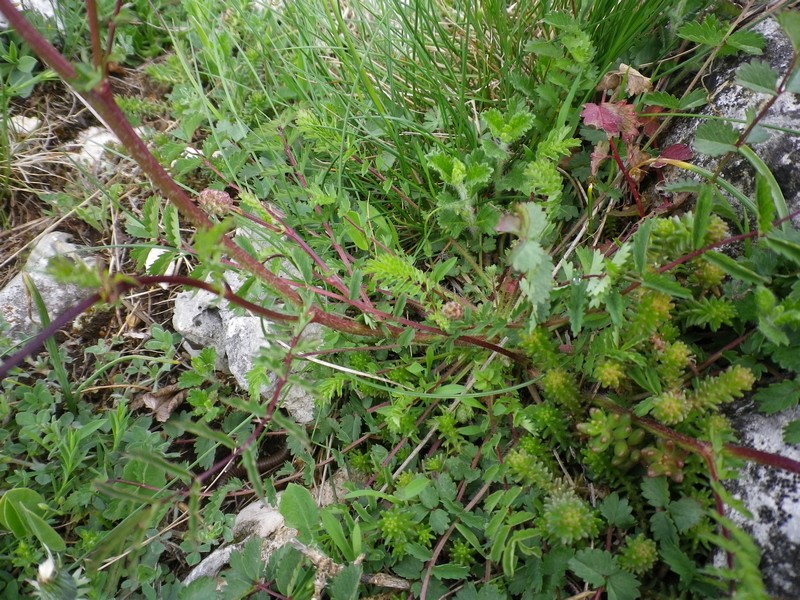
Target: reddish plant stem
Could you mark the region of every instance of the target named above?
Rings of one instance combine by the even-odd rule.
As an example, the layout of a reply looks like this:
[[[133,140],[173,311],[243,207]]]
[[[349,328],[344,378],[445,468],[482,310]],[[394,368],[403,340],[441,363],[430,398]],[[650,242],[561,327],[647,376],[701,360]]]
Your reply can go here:
[[[612,151],[612,155],[627,183],[633,198],[637,206],[638,211],[641,218],[645,218],[645,211],[636,185],[622,161],[615,143],[613,139],[609,139],[610,147]]]
[[[260,436],[270,421],[274,413],[277,408],[281,393],[288,380],[291,368],[291,364],[294,359],[293,351],[301,339],[301,333],[299,333],[290,340],[289,348],[283,361],[283,372],[278,378],[275,385],[270,402],[264,416],[258,420],[258,423],[251,435],[228,457],[218,462],[205,472],[197,476],[197,481],[201,483],[223,469],[228,465],[233,463],[246,449],[253,445]]]
[[[713,450],[711,444],[678,432],[650,419],[636,416],[631,410],[621,406],[602,396],[596,396],[593,401],[598,405],[618,413],[629,415],[635,424],[660,438],[670,440],[682,448],[698,455],[708,463],[713,460]],[[795,473],[800,475],[800,461],[783,456],[762,451],[734,444],[723,444],[723,450],[729,455],[767,466]]]
[[[123,6],[123,0],[116,0],[116,2],[112,16],[108,23],[108,27],[106,43],[106,69],[103,73],[107,73],[107,58],[111,55],[115,39],[117,22],[116,20]]]
[[[413,201],[401,190],[396,186],[393,183],[390,188],[392,191],[406,203],[410,205],[414,210],[419,211],[419,206]],[[387,180],[385,176],[372,166],[367,166],[368,172],[384,184]],[[362,166],[365,162],[359,157],[353,154],[350,158]]]
[[[90,37],[90,42],[92,50],[92,59],[95,69],[101,73],[105,79],[106,74],[104,53],[102,49],[100,28],[97,9],[96,0],[85,0]]]
[[[287,139],[283,127],[278,127],[278,133],[283,143],[284,151],[288,161],[294,172],[295,177],[303,188],[307,190],[307,182],[303,173],[298,168],[296,160]],[[352,276],[351,258],[344,249],[337,241],[330,224],[327,221],[323,223],[323,227],[334,249],[337,253],[348,274]],[[348,294],[347,287],[338,275],[335,274],[331,275],[347,296]],[[363,288],[359,290],[360,295],[366,304],[371,305],[371,302]],[[318,215],[322,215],[322,208],[317,204],[315,211]],[[329,272],[333,271],[326,267]]]

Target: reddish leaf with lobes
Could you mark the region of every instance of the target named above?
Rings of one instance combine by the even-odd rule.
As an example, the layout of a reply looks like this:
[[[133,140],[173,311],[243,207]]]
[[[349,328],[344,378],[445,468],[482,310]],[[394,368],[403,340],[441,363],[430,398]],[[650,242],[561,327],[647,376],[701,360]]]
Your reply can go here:
[[[684,161],[689,160],[692,156],[692,151],[686,144],[674,144],[665,148],[661,153],[658,158],[663,159],[679,160]],[[657,161],[651,165],[655,168],[660,168],[664,166],[664,163]]]
[[[595,127],[604,131],[610,139],[614,137],[621,137],[626,143],[635,139],[638,134],[638,128],[640,124],[633,105],[623,102],[598,104],[592,103],[585,104],[581,116],[585,124]]]

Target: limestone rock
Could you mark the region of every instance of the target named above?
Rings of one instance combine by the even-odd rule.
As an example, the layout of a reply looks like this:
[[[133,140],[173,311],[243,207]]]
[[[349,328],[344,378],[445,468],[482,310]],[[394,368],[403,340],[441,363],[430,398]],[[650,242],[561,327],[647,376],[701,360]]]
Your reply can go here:
[[[758,24],[753,30],[765,36],[766,44],[763,56],[744,56],[713,66],[703,83],[710,92],[710,103],[699,112],[700,119],[684,119],[677,121],[663,141],[664,147],[677,143],[683,143],[693,147],[694,135],[698,126],[705,121],[704,116],[744,121],[748,111],[759,112],[771,96],[747,90],[735,82],[736,69],[754,60],[765,61],[781,76],[785,73],[792,55],[792,47],[788,39],[774,19],[770,18]],[[772,172],[783,192],[790,212],[800,209],[800,181],[796,166],[800,161],[800,136],[793,135],[771,128],[758,128],[758,140],[749,143],[758,156],[762,158]],[[800,130],[800,99],[798,95],[787,92],[779,96],[762,122],[768,125],[796,131]],[[750,163],[741,157],[736,157],[723,170],[722,176],[752,198],[754,194],[755,173]],[[720,159],[697,154],[692,161],[695,165],[714,171]],[[690,178],[690,174],[674,169],[666,169],[667,181]],[[736,131],[742,131],[746,125],[730,121]],[[735,206],[736,200],[730,199]]]
[[[70,235],[63,232],[56,231],[43,235],[33,249],[24,267],[0,292],[0,316],[10,327],[7,334],[10,339],[18,341],[37,332],[41,327],[41,320],[35,304],[25,285],[23,275],[29,275],[44,302],[51,321],[66,310],[91,294],[93,290],[63,283],[56,280],[46,271],[50,259],[55,256],[66,256],[73,260],[82,260],[88,264],[93,264],[93,258],[84,256],[86,252],[76,245],[70,242]]]

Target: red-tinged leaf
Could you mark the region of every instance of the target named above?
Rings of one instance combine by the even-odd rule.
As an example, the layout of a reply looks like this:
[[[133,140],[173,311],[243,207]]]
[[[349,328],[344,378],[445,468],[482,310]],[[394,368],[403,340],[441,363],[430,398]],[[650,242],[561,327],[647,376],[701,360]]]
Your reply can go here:
[[[500,233],[518,233],[521,228],[521,221],[520,217],[513,214],[503,214],[500,218],[495,228],[496,231]]]
[[[691,148],[684,144],[673,144],[664,149],[659,156],[659,159],[679,160],[683,161],[691,159],[692,155]],[[655,168],[660,168],[664,166],[664,163],[657,161],[651,165]]]
[[[660,125],[659,118],[650,116],[652,117],[640,118],[642,125],[642,131],[646,136],[651,137],[656,133]],[[660,113],[664,111],[664,107],[660,106],[647,106],[644,110],[644,114]]]
[[[633,105],[623,102],[598,104],[592,103],[585,104],[581,116],[586,124],[603,130],[609,138],[620,137],[626,142],[632,141],[638,134],[639,121],[637,117]]]
[[[591,173],[593,176],[597,174],[600,165],[609,155],[609,142],[600,142],[595,146],[591,156]]]

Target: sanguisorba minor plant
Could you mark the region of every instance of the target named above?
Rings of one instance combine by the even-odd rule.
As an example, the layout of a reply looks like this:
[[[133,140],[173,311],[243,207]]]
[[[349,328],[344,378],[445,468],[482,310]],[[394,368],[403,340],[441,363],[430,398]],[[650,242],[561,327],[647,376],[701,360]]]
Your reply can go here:
[[[202,487],[232,461],[243,457],[256,490],[269,496],[255,469],[254,447],[274,421],[290,431],[289,451],[304,466],[295,478],[314,485],[318,463],[312,448],[335,446],[339,465],[364,476],[342,502],[318,510],[306,488],[290,484],[280,508],[301,539],[346,567],[329,583],[331,597],[359,597],[382,582],[366,574],[392,573],[418,597],[499,598],[607,597],[617,599],[721,596],[732,588],[748,598],[766,598],[754,545],[725,515],[731,501],[721,484],[742,458],[800,473],[798,461],[738,446],[720,407],[752,389],[772,364],[796,373],[797,313],[792,273],[800,261],[799,241],[780,188],[748,144],[769,107],[753,115],[741,132],[717,123],[702,126],[694,149],[711,155],[743,155],[758,171],[756,198],[750,199],[719,176],[691,165],[686,146],[650,151],[653,106],[683,111],[704,102],[703,94],[653,92],[651,79],[616,59],[636,59],[619,41],[647,32],[657,18],[670,25],[660,35],[698,44],[697,53],[760,52],[764,41],[709,14],[690,24],[672,3],[588,2],[508,7],[498,2],[443,5],[423,0],[350,9],[303,1],[255,14],[247,3],[187,2],[188,24],[172,58],[153,73],[177,79],[172,93],[180,127],[156,150],[165,156],[202,139],[202,158],[176,164],[219,180],[193,198],[157,160],[114,101],[107,74],[106,36],[93,0],[87,1],[91,62],[72,65],[32,27],[7,0],[0,0],[0,10],[30,47],[78,94],[115,135],[169,204],[154,196],[128,218],[129,233],[190,256],[196,266],[191,276],[107,274],[56,261],[54,271],[97,289],[0,366],[3,378],[63,325],[90,306],[157,283],[196,287],[285,327],[285,339],[258,358],[250,376],[251,403],[222,399],[223,408],[196,403],[192,416],[172,425],[231,448],[223,461],[197,443],[199,474],[154,443],[127,451],[129,463],[100,487],[122,503],[94,525],[116,527],[71,561],[87,566],[98,596],[136,587],[139,572],[107,575],[110,556],[138,527],[122,513],[146,505],[148,525],[155,527],[176,502],[187,502],[186,562],[193,565],[226,530],[218,509],[230,485],[212,495]],[[284,548],[265,566],[254,542],[239,551],[223,577],[227,598],[262,592],[306,599],[315,594],[315,567],[295,548]],[[70,556],[58,522],[68,517],[20,475],[0,499],[1,524],[29,546],[31,540]],[[704,181],[679,184],[697,197],[695,211],[666,217],[638,194],[643,176],[668,165],[699,174]],[[756,60],[739,70],[738,82],[773,98],[796,89],[800,15],[788,11],[777,16],[795,51],[784,74]],[[300,361],[312,361],[320,402],[317,427],[310,432],[286,422],[277,410]],[[206,351],[178,385],[216,390],[213,352]],[[721,189],[749,210],[737,235],[711,207],[726,204]],[[56,577],[48,570],[37,581],[40,596],[88,585],[78,576]],[[115,450],[128,416],[123,402],[102,426]],[[788,378],[760,391],[768,410],[785,409]],[[217,435],[212,407],[232,422],[253,424],[238,438]],[[216,582],[200,579],[175,595],[215,598]],[[715,251],[726,243],[753,240],[739,260]],[[710,547],[727,552],[726,569],[704,567]],[[243,273],[245,284],[233,291],[224,278],[228,269]],[[301,335],[311,323],[326,328],[312,345]],[[277,376],[266,404],[259,397],[269,371]],[[292,275],[270,268],[275,256],[292,262]],[[71,447],[48,446],[49,452],[88,452],[77,438]],[[191,240],[182,240],[179,219],[195,227]],[[198,525],[202,514],[213,514],[220,529]],[[624,192],[635,201],[632,211],[621,205]],[[750,215],[757,219],[758,230],[745,229]]]

